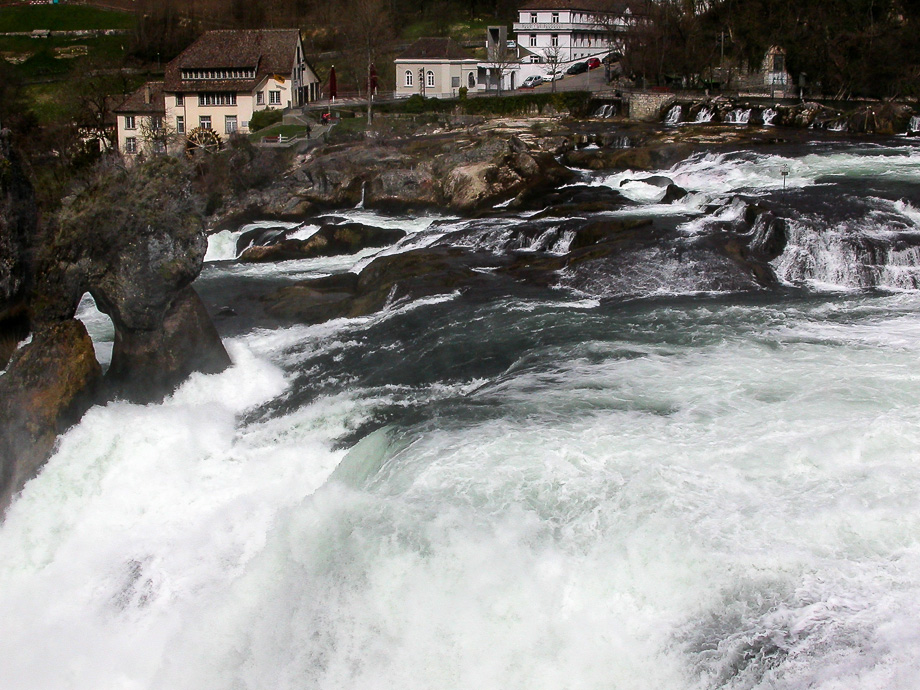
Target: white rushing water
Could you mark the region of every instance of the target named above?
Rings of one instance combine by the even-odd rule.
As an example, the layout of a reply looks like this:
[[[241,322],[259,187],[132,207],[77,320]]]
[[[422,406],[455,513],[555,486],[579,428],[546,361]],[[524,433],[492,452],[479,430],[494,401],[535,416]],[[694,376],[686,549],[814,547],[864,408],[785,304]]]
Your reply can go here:
[[[528,349],[502,376],[419,387],[344,388],[284,413],[244,423],[240,414],[291,389],[283,369],[316,355],[362,349],[367,320],[253,333],[230,344],[235,367],[218,376],[196,376],[162,405],[111,404],[94,410],[62,439],[57,453],[14,505],[0,531],[0,687],[11,690],[346,688],[628,689],[735,688],[912,688],[920,658],[920,462],[920,374],[920,297],[908,295],[774,306],[655,306],[599,332],[624,333]],[[403,428],[379,429],[349,451],[334,449],[333,440],[398,400],[501,409],[501,415],[439,414]],[[586,324],[599,317],[596,302],[557,308],[546,315],[525,303],[485,308],[474,320],[494,318],[507,329],[549,327],[554,317]]]

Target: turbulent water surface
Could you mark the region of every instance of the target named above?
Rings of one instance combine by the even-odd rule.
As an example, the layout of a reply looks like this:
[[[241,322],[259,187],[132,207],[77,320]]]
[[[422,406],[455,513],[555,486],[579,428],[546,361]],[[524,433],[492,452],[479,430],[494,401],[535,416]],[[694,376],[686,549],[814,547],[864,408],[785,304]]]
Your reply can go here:
[[[736,193],[784,205],[792,229],[789,248],[773,263],[787,290],[749,295],[654,295],[628,300],[599,300],[564,291],[494,295],[452,294],[389,307],[375,316],[310,326],[260,328],[245,315],[220,321],[235,366],[218,376],[195,376],[163,404],[98,406],[61,439],[57,453],[14,503],[0,532],[0,688],[17,689],[514,689],[917,688],[920,666],[920,306],[911,236],[920,231],[920,157],[907,147],[834,147],[801,153],[699,155],[664,173],[693,193],[677,205],[657,205],[661,191],[627,173],[589,179],[625,191],[636,205],[618,212],[672,215],[688,235],[701,230],[705,207],[720,199],[729,215]],[[215,238],[198,287],[210,304],[231,303],[236,292],[362,266],[373,254],[248,267],[233,263],[236,233]],[[428,243],[464,223],[454,218],[384,218],[356,209],[345,216],[410,231],[394,252]],[[80,308],[105,362],[112,330],[88,301]],[[780,166],[790,165],[784,193]]]

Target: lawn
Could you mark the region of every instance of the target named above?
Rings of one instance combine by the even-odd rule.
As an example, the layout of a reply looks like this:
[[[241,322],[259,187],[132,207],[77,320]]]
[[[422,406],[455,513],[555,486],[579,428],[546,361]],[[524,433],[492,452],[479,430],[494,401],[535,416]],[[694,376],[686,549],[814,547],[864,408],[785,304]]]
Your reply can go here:
[[[53,31],[59,31],[103,29],[131,29],[135,24],[135,17],[132,13],[112,11],[77,5],[25,5],[17,6],[0,7],[0,33],[11,32],[30,32],[37,29],[45,29]]]

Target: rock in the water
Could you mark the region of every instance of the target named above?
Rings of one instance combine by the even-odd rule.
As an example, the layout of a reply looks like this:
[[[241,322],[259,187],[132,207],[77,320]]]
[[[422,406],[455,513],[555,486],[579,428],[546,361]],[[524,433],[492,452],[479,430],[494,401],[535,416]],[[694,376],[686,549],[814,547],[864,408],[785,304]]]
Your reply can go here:
[[[191,287],[186,287],[176,296],[157,327],[152,329],[128,329],[116,330],[111,366],[106,374],[106,384],[116,396],[140,403],[155,401],[170,393],[194,372],[217,373],[229,366],[231,362],[201,300]]]
[[[265,262],[339,255],[356,253],[366,248],[389,246],[406,236],[405,231],[397,229],[378,228],[358,223],[345,223],[334,225],[325,225],[313,235],[305,240],[273,238],[271,244],[251,246],[240,255],[239,262]]]
[[[57,435],[79,419],[92,403],[101,379],[101,370],[95,358],[93,345],[82,323],[76,320],[67,320],[39,330],[31,342],[15,354],[6,373],[0,377],[0,511],[4,511],[10,500],[39,469],[51,454]]]

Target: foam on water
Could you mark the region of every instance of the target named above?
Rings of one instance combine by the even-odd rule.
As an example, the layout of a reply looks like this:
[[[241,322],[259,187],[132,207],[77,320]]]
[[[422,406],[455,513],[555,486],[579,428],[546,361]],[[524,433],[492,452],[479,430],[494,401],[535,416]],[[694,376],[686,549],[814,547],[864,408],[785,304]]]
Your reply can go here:
[[[315,355],[369,347],[369,319],[255,333],[229,344],[235,367],[217,376],[196,376],[162,405],[96,407],[66,436],[40,476],[28,484],[0,529],[0,685],[6,689],[191,688],[528,688],[766,688],[813,689],[910,687],[920,658],[920,468],[916,450],[920,445],[920,297],[902,296],[753,306],[701,302],[609,312],[595,302],[485,305],[470,318],[540,335],[498,376],[412,386],[349,387],[271,416],[250,411],[292,392],[289,371],[312,371]],[[333,442],[392,405],[437,410],[408,422],[383,426],[346,451]]]

